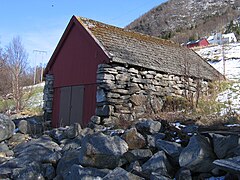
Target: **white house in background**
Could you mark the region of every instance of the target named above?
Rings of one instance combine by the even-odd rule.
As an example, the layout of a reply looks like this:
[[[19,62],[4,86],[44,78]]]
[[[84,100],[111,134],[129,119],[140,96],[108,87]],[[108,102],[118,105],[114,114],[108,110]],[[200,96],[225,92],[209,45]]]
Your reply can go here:
[[[230,33],[226,34],[217,33],[213,35],[208,37],[207,39],[210,44],[222,44],[222,42],[225,44],[230,43],[237,42],[237,39],[234,33]]]

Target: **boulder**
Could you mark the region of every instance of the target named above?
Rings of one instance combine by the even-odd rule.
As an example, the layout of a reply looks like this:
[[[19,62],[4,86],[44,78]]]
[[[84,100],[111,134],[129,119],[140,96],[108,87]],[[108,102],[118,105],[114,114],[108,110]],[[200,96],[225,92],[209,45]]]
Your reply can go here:
[[[156,145],[156,141],[159,139],[164,139],[166,135],[163,133],[154,133],[156,134],[148,135],[147,136],[148,147],[154,147],[155,149]]]
[[[78,157],[80,152],[78,151],[80,150],[70,150],[66,152],[65,153],[61,159],[59,161],[57,165],[56,172],[58,176],[62,177],[67,175],[70,170],[71,167],[75,164],[79,164],[79,162]]]
[[[25,120],[21,120],[18,125],[18,128],[21,133],[26,134],[29,132],[28,129],[28,122]]]
[[[68,138],[72,139],[76,137],[80,134],[82,129],[80,124],[79,123],[75,123],[72,125],[64,131],[66,139],[67,138]]]
[[[25,166],[21,168],[17,168],[13,169],[12,178],[12,179],[21,180],[21,179],[28,180],[36,179],[39,180],[44,180],[44,178],[42,174],[42,172],[41,165],[39,163],[32,161],[34,162],[32,162]]]
[[[6,157],[13,156],[14,152],[11,150],[9,148],[7,144],[3,142],[1,142],[0,145],[0,157]]]
[[[128,172],[131,172],[135,174],[136,173],[138,173],[142,171],[142,168],[139,162],[137,161],[135,161],[131,163],[130,164],[126,169]]]
[[[43,176],[45,179],[53,179],[56,175],[55,169],[52,165],[51,163],[45,163],[47,164],[42,164],[42,168]]]
[[[173,169],[171,165],[168,160],[164,151],[160,151],[155,154],[146,162],[142,165],[142,170],[146,175],[150,175],[153,171],[154,172],[158,171],[156,172],[162,171],[162,172],[167,174],[171,174]]]
[[[166,141],[160,139],[156,141],[156,146],[158,150],[163,150],[166,154],[170,156],[172,161],[173,161],[174,165],[178,165],[179,159],[180,154],[182,150],[182,148],[180,144],[174,142]]]
[[[4,140],[9,139],[13,134],[15,129],[15,125],[13,121],[9,119],[8,118],[8,117],[1,115],[0,118],[0,142]]]
[[[6,179],[6,180],[10,179],[10,177],[12,173],[12,169],[7,167],[2,167],[0,166],[1,167],[0,170],[0,179]]]
[[[189,142],[187,146],[182,151],[179,158],[179,163],[181,167],[185,167],[189,169],[194,172],[211,172],[211,171],[214,167],[213,163],[212,163],[215,159],[216,158],[210,143],[207,138],[204,137],[200,135],[196,135],[191,137]]]
[[[182,167],[184,168],[180,168],[177,172],[175,176],[175,179],[178,180],[192,180],[191,171],[189,169]]]
[[[68,140],[66,143],[62,144],[63,146],[62,151],[64,152],[70,150],[79,149],[77,148],[81,147],[82,137],[80,136],[78,136],[73,139]]]
[[[151,156],[152,158],[152,154],[151,150],[147,149],[134,149],[136,150],[132,150],[125,153],[124,156],[128,161],[128,162],[141,161],[145,162],[146,160],[150,159]]]
[[[218,168],[223,170],[227,172],[229,172],[235,174],[240,174],[240,156],[236,156],[236,157],[225,159],[216,160],[213,162]]]
[[[129,172],[128,172],[125,170],[119,167],[116,168],[105,176],[103,179],[104,180],[110,180],[114,179],[123,180],[142,180],[145,178],[142,178]]]
[[[184,126],[182,129],[182,133],[183,132],[187,134],[191,135],[197,132],[198,132],[198,128],[200,128],[196,125],[186,125],[188,126]]]
[[[231,135],[225,136],[218,134],[213,134],[213,143],[214,151],[218,158],[221,159],[230,158],[230,157],[232,154],[232,150],[237,147],[240,143],[240,141],[239,137],[235,135]]]
[[[136,128],[132,128],[128,130],[122,135],[122,138],[127,142],[129,149],[138,149],[143,148],[146,144],[145,138],[139,133],[137,132]]]
[[[28,158],[37,162],[46,162],[44,163],[52,162],[52,158],[51,154],[53,154],[57,151],[60,151],[61,149],[58,144],[52,141],[50,137],[46,136],[42,136],[41,138],[31,140],[30,142],[20,144],[13,149],[16,157],[19,158],[23,158],[21,157]],[[48,157],[51,159],[46,159]],[[58,156],[57,158],[59,158]]]
[[[82,141],[82,145],[80,150],[79,159],[80,164],[84,166],[89,166],[99,168],[104,168],[113,169],[121,165],[121,162],[123,154],[128,151],[128,146],[126,142],[124,140],[117,136],[112,137],[110,136],[105,135],[101,133],[95,133],[97,134],[89,135],[85,136]]]
[[[18,126],[19,131],[24,134],[37,135],[42,133],[43,131],[43,125],[41,121],[36,118],[32,117],[33,118],[28,118],[20,121],[17,126]]]
[[[155,172],[152,172],[150,176],[150,180],[172,180],[172,178],[165,176],[163,174]]]
[[[63,178],[67,180],[71,180],[88,179],[101,179],[105,176],[111,171],[107,169],[100,169],[88,167],[85,168],[80,165],[78,165],[74,164],[71,168],[69,172],[69,173]]]
[[[101,117],[99,116],[93,116],[92,115],[91,120],[90,122],[96,124],[98,124],[98,126],[101,122]]]
[[[138,131],[143,134],[152,134],[157,133],[159,132],[161,128],[161,124],[160,122],[149,119],[142,119],[138,122],[137,122],[135,126]]]
[[[67,138],[65,133],[63,132],[67,129],[66,128],[62,129],[64,128],[54,128],[56,129],[52,129],[52,130],[48,132],[48,135],[52,138],[59,144],[61,144],[61,142],[62,140]]]
[[[22,143],[26,143],[30,138],[28,134],[17,133],[13,135],[8,141],[8,146],[12,148],[13,148],[18,145]]]

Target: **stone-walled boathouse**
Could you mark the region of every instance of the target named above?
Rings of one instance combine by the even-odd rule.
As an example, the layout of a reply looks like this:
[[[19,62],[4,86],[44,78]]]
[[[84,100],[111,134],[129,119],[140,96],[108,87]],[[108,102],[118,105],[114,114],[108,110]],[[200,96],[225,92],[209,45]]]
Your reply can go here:
[[[73,16],[66,29],[45,70],[45,76],[46,82],[44,98],[45,102],[44,108],[45,114],[45,118],[52,121],[52,127],[68,125],[77,122],[84,126],[88,123],[93,115],[100,116],[102,121],[106,123],[117,119],[132,120],[141,116],[147,113],[157,113],[161,110],[164,97],[169,96],[183,96],[186,92],[194,95],[201,87],[201,92],[207,91],[208,82],[223,77],[220,73],[191,50],[180,46],[170,41],[160,39],[156,37],[145,35],[84,18]]]

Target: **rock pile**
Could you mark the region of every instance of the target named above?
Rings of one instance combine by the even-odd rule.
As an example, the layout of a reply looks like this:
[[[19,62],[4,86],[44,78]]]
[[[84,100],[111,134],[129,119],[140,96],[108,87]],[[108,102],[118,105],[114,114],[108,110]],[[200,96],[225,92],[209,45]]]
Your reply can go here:
[[[172,179],[201,179],[213,177],[220,177],[239,178],[240,170],[240,139],[239,135],[225,135],[209,133],[202,135],[198,133],[193,133],[190,137],[178,142],[172,142],[178,137],[188,137],[182,135],[183,131],[175,131],[173,126],[171,132],[167,129],[166,123],[149,119],[141,119],[137,121],[128,129],[113,129],[97,124],[92,128],[86,128],[82,129],[79,124],[75,124],[69,127],[63,127],[46,131],[40,136],[34,138],[27,134],[28,130],[24,127],[20,132],[21,126],[28,127],[26,122],[18,122],[15,129],[12,121],[1,115],[0,120],[1,135],[0,150],[0,179],[53,179],[57,180],[64,179],[70,180],[77,179],[102,179],[106,180],[115,179],[135,179],[133,180],[147,179],[156,180],[161,179],[165,180]]]

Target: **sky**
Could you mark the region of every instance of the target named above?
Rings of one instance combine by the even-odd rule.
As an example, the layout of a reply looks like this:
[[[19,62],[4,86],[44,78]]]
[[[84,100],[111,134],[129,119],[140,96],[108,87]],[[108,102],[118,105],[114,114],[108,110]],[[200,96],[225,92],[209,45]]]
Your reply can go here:
[[[124,27],[134,20],[153,8],[166,1],[167,0],[1,0],[0,21],[0,47],[5,47],[13,38],[19,35],[28,54],[28,61],[30,66],[33,66],[47,63],[57,45],[69,21],[73,15],[81,16],[116,26],[120,27]]]

